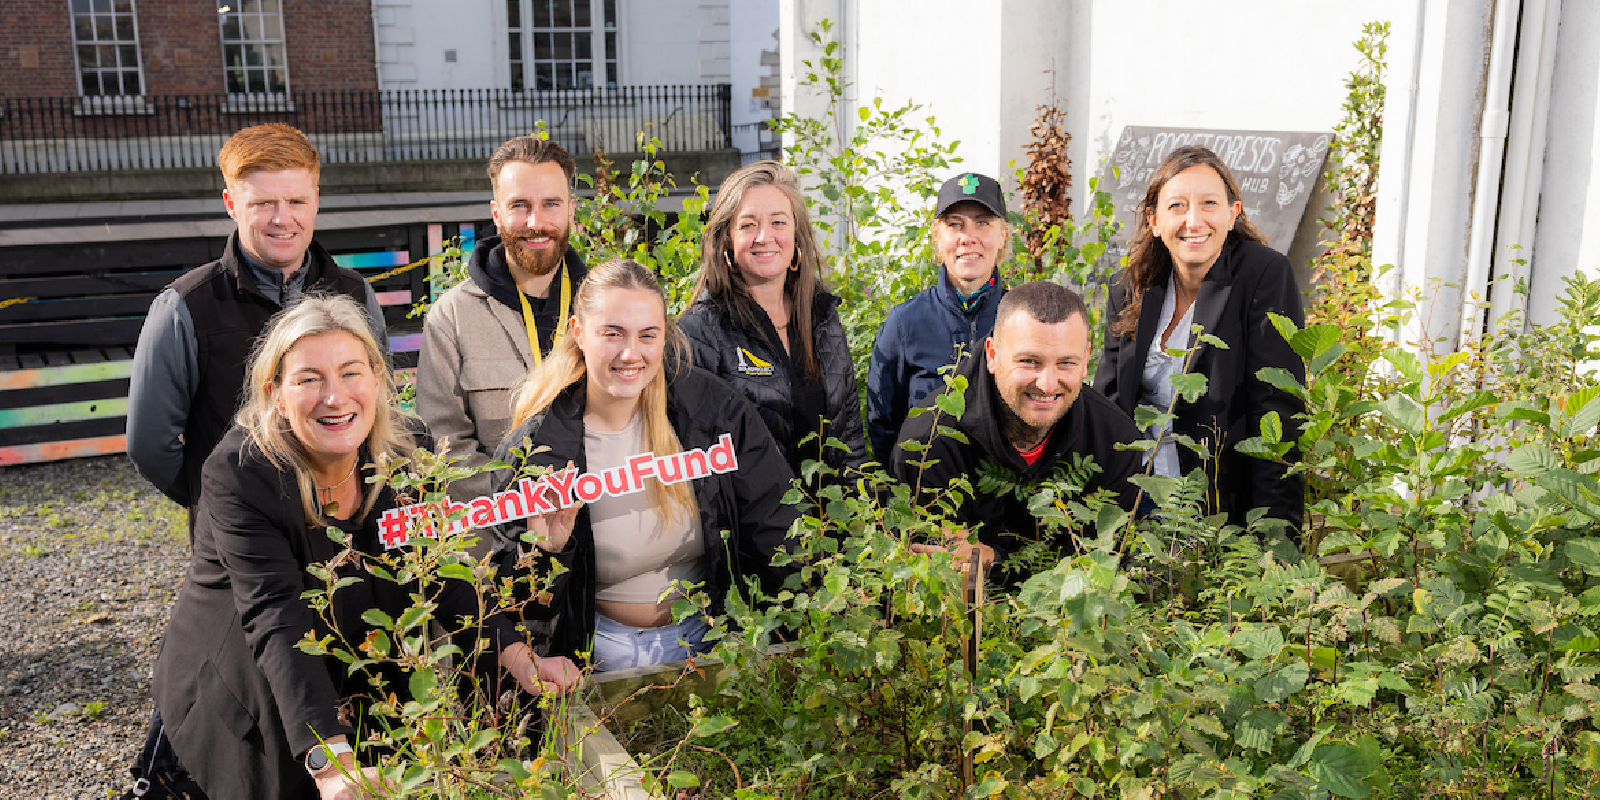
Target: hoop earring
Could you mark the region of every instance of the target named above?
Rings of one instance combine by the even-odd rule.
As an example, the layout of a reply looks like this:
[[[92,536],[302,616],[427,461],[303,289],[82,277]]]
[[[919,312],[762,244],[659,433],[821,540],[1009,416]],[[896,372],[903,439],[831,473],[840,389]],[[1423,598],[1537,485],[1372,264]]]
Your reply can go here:
[[[791,264],[788,268],[790,272],[798,272],[798,250],[796,250],[792,256],[791,260]]]
[[[725,263],[728,267],[731,273],[736,274],[739,272],[737,265],[733,261],[729,252],[728,251],[724,251],[723,255]]]

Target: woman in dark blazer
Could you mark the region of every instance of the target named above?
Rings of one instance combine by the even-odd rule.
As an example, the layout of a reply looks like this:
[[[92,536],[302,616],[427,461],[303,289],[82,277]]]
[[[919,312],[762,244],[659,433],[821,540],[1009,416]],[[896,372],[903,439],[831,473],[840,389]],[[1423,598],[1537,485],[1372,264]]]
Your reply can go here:
[[[1170,431],[1207,444],[1215,458],[1203,465],[1193,449],[1176,445],[1167,431],[1153,426],[1145,435],[1163,440],[1152,455],[1154,473],[1179,476],[1204,465],[1210,483],[1207,500],[1213,511],[1226,511],[1231,523],[1243,525],[1250,510],[1263,507],[1298,530],[1304,514],[1304,479],[1283,464],[1242,455],[1233,446],[1260,433],[1260,422],[1270,411],[1278,414],[1286,440],[1297,439],[1304,402],[1256,377],[1262,367],[1283,368],[1304,382],[1304,364],[1268,319],[1273,312],[1303,325],[1301,293],[1286,257],[1266,246],[1264,237],[1243,213],[1238,186],[1223,161],[1205,147],[1187,146],[1174,149],[1156,170],[1141,204],[1126,269],[1112,279],[1104,352],[1097,367],[1095,385],[1131,415],[1138,405],[1150,405],[1176,415]],[[1190,404],[1175,396],[1169,377],[1184,372],[1206,375],[1207,392]],[[1190,333],[1192,324],[1226,344],[1226,350],[1209,344]],[[1167,355],[1171,349],[1185,350],[1181,356]]]
[[[367,483],[379,458],[408,456],[414,445],[393,402],[394,385],[361,308],[346,297],[311,297],[277,316],[250,359],[243,409],[205,465],[192,538],[192,562],[171,616],[154,673],[153,690],[171,747],[211,800],[364,797],[359,785],[377,776],[350,748],[363,694],[374,691],[366,673],[351,674],[336,658],[305,653],[296,646],[309,631],[319,638],[333,632],[301,595],[324,585],[305,571],[309,564],[333,562],[343,549],[326,532],[330,526],[348,535],[358,555],[334,571],[357,580],[334,593],[331,611],[344,641],[361,642],[371,627],[360,619],[372,607],[398,617],[410,605],[409,588],[374,578],[361,566],[360,554],[382,554],[377,519],[397,502],[391,489]],[[492,616],[488,626],[502,664],[528,689],[544,681],[564,690],[577,679],[559,663],[539,664],[505,620]],[[440,620],[476,616],[479,604],[471,586],[449,580],[436,598]],[[404,692],[404,676],[379,674],[395,692]]]

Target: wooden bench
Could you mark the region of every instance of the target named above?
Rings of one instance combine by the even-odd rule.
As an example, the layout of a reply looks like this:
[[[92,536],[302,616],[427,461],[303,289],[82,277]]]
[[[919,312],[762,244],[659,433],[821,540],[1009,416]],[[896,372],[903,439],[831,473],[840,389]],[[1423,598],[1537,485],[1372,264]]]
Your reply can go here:
[[[125,452],[127,398],[134,348],[151,302],[164,287],[187,270],[221,255],[224,238],[195,237],[182,239],[44,245],[0,249],[0,311],[0,465],[25,464]],[[465,243],[474,242],[477,224],[434,223],[318,231],[317,239],[341,263],[371,280],[389,328],[389,342],[398,370],[414,371],[420,346],[421,321],[406,318],[411,307],[429,293],[425,255],[439,252],[446,237],[460,235]]]

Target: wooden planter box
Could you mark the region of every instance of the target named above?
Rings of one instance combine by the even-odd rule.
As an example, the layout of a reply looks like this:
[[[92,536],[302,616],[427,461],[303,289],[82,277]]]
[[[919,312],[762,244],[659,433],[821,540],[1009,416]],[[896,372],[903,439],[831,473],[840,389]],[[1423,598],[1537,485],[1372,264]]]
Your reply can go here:
[[[715,658],[702,658],[610,672],[591,679],[597,696],[589,705],[573,704],[568,708],[566,729],[575,740],[562,743],[577,754],[581,772],[580,779],[587,790],[598,793],[609,800],[668,800],[664,796],[645,790],[642,784],[643,769],[602,720],[625,723],[641,720],[663,709],[685,707],[690,693],[711,698],[729,670],[727,666]],[[768,650],[771,655],[780,655],[795,649],[793,645],[779,645]]]

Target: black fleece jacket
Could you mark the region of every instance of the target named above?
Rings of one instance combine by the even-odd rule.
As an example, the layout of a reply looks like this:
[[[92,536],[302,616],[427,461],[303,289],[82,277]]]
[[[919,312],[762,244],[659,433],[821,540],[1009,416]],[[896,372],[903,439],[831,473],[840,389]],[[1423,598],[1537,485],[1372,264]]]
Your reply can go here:
[[[796,567],[773,565],[773,557],[781,547],[792,549],[799,543],[789,540],[790,525],[799,517],[796,508],[782,502],[794,477],[752,403],[725,382],[706,371],[690,367],[668,376],[667,415],[684,449],[713,447],[723,433],[731,433],[738,469],[693,480],[706,556],[710,561],[708,594],[719,604],[730,589],[740,590],[748,579],[757,579],[765,594],[774,594]],[[494,528],[499,574],[549,575],[557,562],[564,568],[552,583],[548,605],[529,604],[522,613],[539,654],[571,656],[590,649],[595,626],[596,556],[587,508],[579,511],[571,537],[561,553],[550,554],[520,539],[527,529],[526,519],[505,523]],[[572,462],[581,474],[590,470],[584,446],[585,383],[579,380],[558,397],[546,412],[527,420],[504,438],[494,459],[513,465],[524,463],[559,471]],[[517,475],[512,469],[496,472],[493,484],[503,491]],[[522,449],[526,456],[521,462],[511,450]]]
[[[1136,441],[1140,436],[1131,419],[1101,394],[1086,386],[1055,426],[1038,461],[1029,466],[1001,431],[1001,400],[987,365],[986,351],[980,348],[973,357],[966,359],[956,372],[968,379],[964,411],[959,421],[934,411],[935,394],[922,405],[929,410],[905,420],[892,455],[890,469],[898,480],[921,488],[926,501],[947,489],[957,477],[967,477],[976,491],[980,464],[989,460],[1017,475],[1024,482],[1035,482],[1049,476],[1060,461],[1074,453],[1090,457],[1101,470],[1085,483],[1084,495],[1105,487],[1116,493],[1121,507],[1132,511],[1139,491],[1127,478],[1143,470],[1140,451],[1117,449],[1116,445]],[[959,507],[955,522],[978,530],[979,541],[995,549],[997,567],[1024,542],[1042,539],[1043,532],[1024,501],[1011,492],[992,494],[977,492]],[[965,442],[948,435],[936,435],[935,426],[950,427],[965,436]],[[927,451],[916,452],[905,449],[906,442],[930,445]],[[1071,542],[1062,540],[1049,543],[1065,550]],[[924,469],[918,465],[926,459],[931,463]]]

